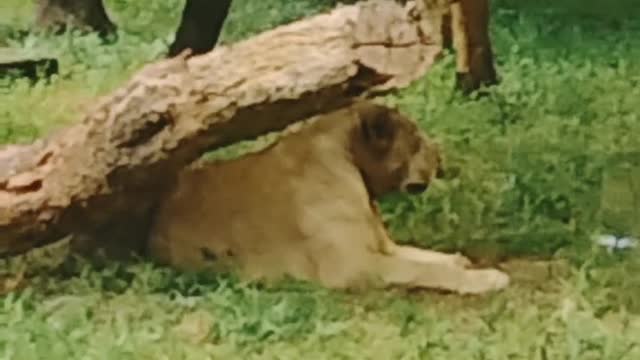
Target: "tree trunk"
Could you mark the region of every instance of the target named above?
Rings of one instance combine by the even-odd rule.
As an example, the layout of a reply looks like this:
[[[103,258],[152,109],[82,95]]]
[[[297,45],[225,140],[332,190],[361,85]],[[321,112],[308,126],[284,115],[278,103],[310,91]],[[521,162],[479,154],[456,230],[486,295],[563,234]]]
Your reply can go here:
[[[36,18],[36,26],[48,30],[52,30],[56,32],[64,31],[69,26],[89,31],[94,31],[104,36],[115,32],[116,27],[109,18],[104,7],[102,0],[38,0]]]
[[[169,49],[168,56],[171,57],[176,56],[186,49],[191,49],[191,55],[198,55],[211,51],[217,42],[224,23],[229,11],[231,0],[187,0],[186,4],[183,10],[181,22],[176,33],[175,38]]]
[[[467,94],[483,86],[489,86],[497,83],[497,78],[489,30],[489,0],[459,0],[451,5],[451,13],[450,20],[454,44],[456,51],[457,67],[456,81],[457,87]]]
[[[440,45],[432,42],[400,5],[384,0],[371,0],[289,24],[227,47],[220,47],[207,54],[186,59],[180,56],[148,65],[118,90],[104,99],[75,125],[29,145],[12,145],[0,151],[0,256],[21,253],[70,235],[99,234],[106,240],[126,232],[145,234],[145,220],[125,232],[134,219],[145,219],[150,212],[158,195],[171,184],[179,170],[201,156],[205,151],[282,128],[293,122],[344,106],[355,96],[368,96],[405,86],[425,74],[440,52]]]
[[[494,60],[489,29],[489,0],[418,0],[412,4],[418,13],[425,12],[424,17],[431,17],[430,24],[438,27],[443,48],[449,48],[454,47],[456,55],[456,87],[467,94],[483,86],[497,84],[497,77],[494,65]]]

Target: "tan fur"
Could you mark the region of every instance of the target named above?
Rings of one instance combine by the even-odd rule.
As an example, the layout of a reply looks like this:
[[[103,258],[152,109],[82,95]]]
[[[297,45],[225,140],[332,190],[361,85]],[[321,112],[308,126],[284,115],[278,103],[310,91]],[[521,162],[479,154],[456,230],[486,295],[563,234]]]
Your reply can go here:
[[[186,270],[205,269],[238,271],[246,279],[277,279],[286,275],[335,288],[349,288],[370,285],[416,287],[449,290],[462,293],[479,293],[504,288],[508,283],[508,276],[496,270],[468,270],[469,261],[462,256],[445,254],[396,244],[390,239],[381,220],[374,199],[393,191],[424,190],[441,169],[440,153],[436,145],[421,132],[416,124],[394,110],[362,100],[351,107],[321,116],[298,130],[294,136],[286,136],[265,150],[233,160],[215,163],[183,171],[177,185],[160,204],[150,242],[149,253],[159,261]]]

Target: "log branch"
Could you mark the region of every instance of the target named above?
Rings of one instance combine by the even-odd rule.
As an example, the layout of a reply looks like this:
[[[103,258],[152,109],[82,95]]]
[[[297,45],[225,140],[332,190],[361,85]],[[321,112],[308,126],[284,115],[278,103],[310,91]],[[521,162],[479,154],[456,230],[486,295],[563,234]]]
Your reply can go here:
[[[420,29],[419,20],[408,15],[404,8],[392,2],[378,0],[340,7],[330,12],[274,29],[233,45],[220,47],[207,54],[188,58],[180,56],[146,66],[126,84],[102,101],[74,125],[29,145],[12,145],[0,151],[0,256],[18,254],[74,234],[116,231],[111,225],[142,217],[152,209],[155,198],[172,182],[179,170],[198,158],[205,151],[283,128],[292,122],[346,105],[355,96],[366,96],[399,88],[424,75],[441,51],[441,45]]]

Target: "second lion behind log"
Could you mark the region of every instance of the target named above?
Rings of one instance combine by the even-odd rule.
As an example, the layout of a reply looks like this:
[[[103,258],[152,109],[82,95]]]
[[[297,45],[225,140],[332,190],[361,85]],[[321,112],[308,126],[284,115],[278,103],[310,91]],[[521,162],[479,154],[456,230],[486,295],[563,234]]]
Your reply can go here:
[[[180,176],[177,184],[161,202],[149,244],[150,255],[160,262],[184,269],[237,270],[245,279],[275,279],[285,276],[316,282],[326,287],[343,288],[381,285],[448,290],[461,293],[480,293],[505,288],[510,281],[507,275],[495,269],[468,269],[469,261],[464,257],[395,244],[388,236],[374,202],[375,198],[394,191],[422,193],[441,169],[440,153],[436,145],[420,131],[416,123],[394,110],[366,101],[359,101],[352,106],[318,117],[295,133],[287,135],[265,150],[233,160],[214,163],[186,170]]]

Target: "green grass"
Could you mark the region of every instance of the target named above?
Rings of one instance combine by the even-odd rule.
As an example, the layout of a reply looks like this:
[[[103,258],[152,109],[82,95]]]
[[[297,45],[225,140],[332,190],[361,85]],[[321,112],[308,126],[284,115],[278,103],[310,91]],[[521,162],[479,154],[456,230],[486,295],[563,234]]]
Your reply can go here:
[[[463,297],[423,292],[380,291],[352,294],[326,290],[290,281],[269,289],[253,284],[244,284],[227,275],[181,274],[140,261],[132,264],[93,264],[71,261],[60,269],[35,275],[25,288],[0,298],[0,359],[152,359],[257,358],[458,359],[639,359],[640,353],[640,262],[637,251],[611,255],[593,247],[591,237],[601,231],[626,231],[638,223],[639,198],[628,195],[626,200],[635,211],[601,212],[604,177],[619,173],[625,162],[637,170],[640,159],[640,110],[636,104],[640,96],[640,26],[635,22],[638,6],[633,0],[616,0],[603,10],[577,1],[526,3],[522,1],[494,0],[492,29],[502,83],[481,99],[465,99],[452,92],[453,58],[447,57],[425,79],[386,99],[420,121],[426,131],[443,142],[451,178],[437,184],[423,197],[392,196],[381,204],[395,238],[444,250],[459,250],[486,261],[508,257],[557,257],[570,263],[568,273],[527,282],[532,269],[517,271],[513,286],[500,294],[480,297]],[[144,64],[163,55],[179,19],[182,1],[106,0],[121,33],[117,44],[102,44],[96,37],[67,34],[61,36],[23,35],[19,30],[28,28],[33,8],[29,1],[7,0],[0,3],[0,44],[59,55],[62,73],[50,83],[30,84],[23,80],[0,79],[0,143],[25,142],[77,120],[95,97],[108,94]],[[235,0],[222,40],[229,43],[271,27],[326,9],[331,1]]]

